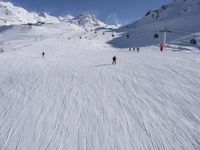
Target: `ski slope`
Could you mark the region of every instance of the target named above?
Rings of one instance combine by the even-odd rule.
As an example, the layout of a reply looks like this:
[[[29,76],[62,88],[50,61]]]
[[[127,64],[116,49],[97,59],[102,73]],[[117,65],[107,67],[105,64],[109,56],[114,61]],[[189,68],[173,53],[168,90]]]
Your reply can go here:
[[[155,46],[142,47],[140,53],[134,52],[130,52],[126,49],[120,49],[114,48],[99,39],[79,39],[79,36],[84,32],[74,27],[72,31],[65,25],[56,26],[52,25],[48,25],[43,29],[36,27],[23,33],[17,27],[4,32],[0,38],[2,44],[6,52],[0,55],[0,150],[46,150],[135,150],[200,150],[200,142],[200,55],[199,50],[191,47],[179,47],[175,45],[169,45],[167,49],[164,53],[159,52],[159,48]],[[117,65],[111,65],[111,61],[114,54],[117,58]],[[43,39],[35,40],[36,36],[42,34]],[[40,55],[44,51],[46,55],[44,59]],[[26,34],[29,38],[25,38],[19,34]],[[88,37],[92,34],[88,32]],[[8,41],[13,36],[13,40]],[[72,37],[69,41],[68,36]],[[17,42],[18,48],[15,47]]]

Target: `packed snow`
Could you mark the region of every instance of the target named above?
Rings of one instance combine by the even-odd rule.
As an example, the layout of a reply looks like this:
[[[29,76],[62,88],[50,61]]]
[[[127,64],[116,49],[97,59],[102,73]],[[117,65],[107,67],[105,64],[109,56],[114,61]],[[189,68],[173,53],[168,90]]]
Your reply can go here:
[[[117,30],[105,25],[94,26],[90,19],[94,19],[94,16],[87,13],[83,22],[87,26],[67,21],[50,24],[43,24],[39,26],[21,25],[0,26],[0,67],[0,150],[45,150],[127,150],[200,150],[200,51],[198,47],[190,44],[184,44],[193,37],[190,32],[187,36],[169,38],[172,42],[167,44],[163,52],[160,53],[159,42],[144,44],[139,51],[133,51],[132,43],[126,41],[134,38],[126,39],[123,35],[133,29],[122,27]],[[138,39],[135,43],[141,40],[139,30],[148,30],[150,24],[140,26],[135,35]],[[195,27],[196,38],[199,45],[200,33]],[[112,65],[112,56],[117,56],[117,65]],[[118,46],[114,41],[122,38]],[[42,52],[46,53],[43,59]]]

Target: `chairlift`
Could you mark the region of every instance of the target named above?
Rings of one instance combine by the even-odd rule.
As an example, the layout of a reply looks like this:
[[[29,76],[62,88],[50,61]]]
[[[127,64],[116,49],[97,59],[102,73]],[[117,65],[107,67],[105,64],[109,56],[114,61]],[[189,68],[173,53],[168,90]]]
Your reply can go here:
[[[159,38],[159,34],[156,32],[155,31],[154,38],[155,39]]]
[[[198,44],[197,43],[196,38],[195,40],[194,38],[190,40],[190,43],[194,45]]]

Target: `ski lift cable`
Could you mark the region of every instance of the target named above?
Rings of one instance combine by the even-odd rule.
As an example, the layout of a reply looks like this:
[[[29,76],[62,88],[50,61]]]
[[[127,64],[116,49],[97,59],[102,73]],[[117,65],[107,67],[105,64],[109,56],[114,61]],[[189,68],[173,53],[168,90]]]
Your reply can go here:
[[[173,32],[176,33],[174,32],[178,33],[179,32],[181,34],[191,34],[192,31],[194,33],[198,31],[183,29],[172,28],[174,27],[170,28],[172,27],[166,27],[166,31],[167,29],[169,32]],[[144,31],[140,31],[133,29],[131,30],[127,31],[129,32],[124,32],[126,33],[137,32],[137,34],[140,33],[141,34],[148,32],[158,33],[157,32],[161,29],[154,30],[156,29],[145,29],[145,32]]]
[[[171,31],[174,33],[186,35],[191,34],[189,33],[177,31]]]
[[[196,33],[194,32],[199,32],[197,31],[184,29],[171,28],[169,28],[176,31],[185,32],[189,32],[187,33],[191,32],[189,33],[193,32]]]
[[[195,32],[197,31],[185,29],[173,28],[174,27],[170,28],[170,29],[182,31],[184,31]]]

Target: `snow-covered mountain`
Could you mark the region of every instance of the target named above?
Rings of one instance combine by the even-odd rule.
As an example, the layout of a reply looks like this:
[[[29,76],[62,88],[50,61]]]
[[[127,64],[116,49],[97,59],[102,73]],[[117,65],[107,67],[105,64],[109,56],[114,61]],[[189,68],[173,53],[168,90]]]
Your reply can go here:
[[[13,25],[31,23],[43,22],[48,23],[58,23],[61,21],[67,22],[70,23],[75,24],[82,27],[104,27],[105,25],[104,23],[97,19],[95,15],[94,15],[90,12],[85,12],[75,17],[71,16],[72,15],[67,15],[63,17],[60,17],[58,18],[50,15],[45,12],[40,13],[38,14],[34,12],[30,12],[23,8],[16,6],[9,2],[6,2],[0,1],[0,25]]]
[[[97,19],[95,15],[88,11],[86,12],[85,12],[77,16],[70,20],[68,21],[75,24],[76,24],[80,26],[87,27],[96,27],[105,26],[105,24],[99,20]]]
[[[11,24],[19,24],[28,23],[32,22],[30,23],[35,23],[39,20],[39,16],[35,13],[31,13],[24,9],[20,7],[15,6],[11,3],[10,2],[6,2],[0,1],[0,25]]]
[[[181,44],[186,45],[190,45],[190,40],[196,36],[200,31],[200,0],[175,0],[171,3],[166,5],[161,6],[160,8],[148,11],[144,17],[137,21],[131,24],[123,26],[115,32],[123,33],[119,38],[115,38],[110,42],[113,46],[120,47],[124,47],[145,46],[159,44],[163,39],[163,33],[161,32],[164,28],[168,31],[167,38],[167,43],[173,43],[179,41],[181,38],[181,42],[186,40],[182,40],[186,37],[188,39],[186,43],[184,42]],[[159,38],[154,38],[155,33],[159,35]],[[130,39],[126,39],[127,35],[129,35]]]
[[[42,20],[47,23],[59,23],[60,22],[58,18],[50,15],[45,12],[39,14],[41,20]]]
[[[51,16],[46,13],[42,13],[38,15],[38,14],[33,12],[29,12],[23,8],[16,6],[15,6],[11,3],[10,2],[6,2],[0,1],[0,25],[8,25],[19,24],[34,23],[38,23],[36,22],[41,21],[49,23],[57,23],[60,21],[55,17]]]
[[[72,15],[68,15],[60,17],[59,16],[60,21],[68,21],[74,18]]]

